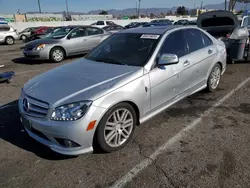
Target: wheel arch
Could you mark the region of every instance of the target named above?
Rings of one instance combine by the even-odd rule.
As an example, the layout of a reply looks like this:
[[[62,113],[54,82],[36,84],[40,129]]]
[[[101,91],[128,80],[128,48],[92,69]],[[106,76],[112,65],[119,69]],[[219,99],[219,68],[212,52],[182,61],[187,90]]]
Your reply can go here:
[[[57,45],[53,46],[50,50],[50,54],[51,52],[54,48],[58,48],[62,49],[66,57],[68,55],[66,49],[60,45]]]

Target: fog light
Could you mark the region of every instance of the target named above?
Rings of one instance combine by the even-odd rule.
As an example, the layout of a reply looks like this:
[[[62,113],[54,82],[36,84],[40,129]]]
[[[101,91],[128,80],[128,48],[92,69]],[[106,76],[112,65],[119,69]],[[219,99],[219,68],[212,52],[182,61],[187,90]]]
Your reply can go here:
[[[66,147],[73,147],[73,142],[69,140],[64,140],[64,143]]]
[[[73,141],[66,139],[59,138],[55,138],[58,143],[63,146],[69,148],[75,147],[79,147],[81,146],[77,143],[76,143]]]

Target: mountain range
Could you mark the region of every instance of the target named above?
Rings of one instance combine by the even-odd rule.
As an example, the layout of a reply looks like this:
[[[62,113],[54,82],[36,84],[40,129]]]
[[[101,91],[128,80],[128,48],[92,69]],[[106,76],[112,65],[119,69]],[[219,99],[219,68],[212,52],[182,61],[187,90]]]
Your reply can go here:
[[[163,13],[166,13],[170,11],[175,12],[178,7],[167,8],[167,7],[165,8],[146,8],[140,9],[140,14],[143,15],[148,15],[151,13],[155,14],[156,15]],[[116,9],[104,10],[106,11],[110,14],[116,16],[129,16],[136,15],[136,8],[125,8],[127,9],[117,10]],[[224,10],[225,6],[224,2],[222,3],[216,4],[212,4],[204,5],[203,8],[208,9]],[[86,13],[80,12],[69,12],[70,15],[89,14],[99,14],[102,10],[93,10]],[[245,8],[245,5],[241,3],[236,3],[235,8],[237,10],[241,10]],[[25,14],[34,13],[39,13],[37,12],[28,12]],[[193,9],[195,7],[186,7],[189,9]],[[64,13],[62,12],[55,12],[58,13]],[[201,7],[197,7],[195,8],[199,8]],[[227,4],[228,6],[228,3]]]

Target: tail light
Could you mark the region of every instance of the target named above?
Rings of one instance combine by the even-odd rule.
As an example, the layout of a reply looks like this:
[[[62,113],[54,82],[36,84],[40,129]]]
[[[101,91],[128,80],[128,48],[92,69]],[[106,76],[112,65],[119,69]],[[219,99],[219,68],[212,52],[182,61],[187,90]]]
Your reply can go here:
[[[226,36],[227,38],[231,38],[229,37],[232,35],[228,34]]]

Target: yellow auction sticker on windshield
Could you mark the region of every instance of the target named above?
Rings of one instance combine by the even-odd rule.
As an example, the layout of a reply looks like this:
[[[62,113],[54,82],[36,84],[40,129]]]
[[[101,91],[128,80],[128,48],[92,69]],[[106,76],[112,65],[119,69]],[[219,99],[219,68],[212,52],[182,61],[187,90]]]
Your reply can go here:
[[[139,38],[144,39],[157,39],[161,36],[160,35],[148,34],[144,34]]]

